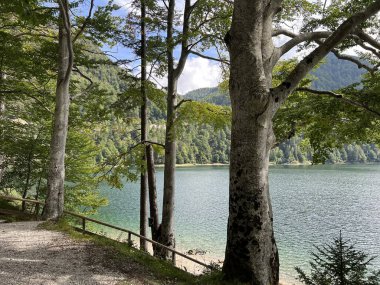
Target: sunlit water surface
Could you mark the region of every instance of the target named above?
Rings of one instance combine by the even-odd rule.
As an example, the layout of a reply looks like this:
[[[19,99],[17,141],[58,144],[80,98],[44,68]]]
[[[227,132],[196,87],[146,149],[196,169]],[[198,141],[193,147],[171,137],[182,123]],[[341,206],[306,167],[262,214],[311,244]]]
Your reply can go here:
[[[380,255],[380,165],[335,165],[331,166],[271,166],[270,171],[270,188],[274,214],[275,235],[279,249],[281,268],[281,279],[296,284],[294,267],[298,266],[307,269],[313,244],[318,245],[329,242],[342,231],[343,236],[355,242],[357,247],[372,255]],[[226,239],[226,228],[228,212],[228,167],[202,167],[178,168],[176,172],[175,226],[176,244],[183,251],[198,248],[206,250],[208,256],[216,259],[223,259]],[[102,189],[102,193],[109,198],[109,206],[100,209],[97,218],[110,223],[139,232],[139,184],[126,183],[122,190],[111,189],[105,186]],[[158,169],[157,178],[159,205],[162,205],[163,170]],[[380,256],[374,263],[374,268],[380,268]]]

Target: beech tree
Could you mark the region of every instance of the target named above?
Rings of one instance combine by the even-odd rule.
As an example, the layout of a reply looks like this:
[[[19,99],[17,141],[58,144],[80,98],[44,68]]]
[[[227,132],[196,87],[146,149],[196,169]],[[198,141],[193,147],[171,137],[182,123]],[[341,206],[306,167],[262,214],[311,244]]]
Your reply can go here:
[[[158,241],[165,245],[175,247],[174,232],[174,207],[175,185],[176,145],[177,138],[176,129],[180,109],[185,101],[178,102],[178,92],[177,87],[179,79],[191,54],[217,61],[223,62],[223,59],[208,56],[203,53],[210,45],[215,45],[222,40],[221,34],[224,30],[229,19],[229,5],[220,5],[219,1],[202,0],[194,1],[184,0],[184,5],[182,22],[179,26],[176,19],[176,0],[169,0],[165,5],[167,12],[166,23],[167,21],[166,34],[166,52],[168,83],[167,88],[167,103],[165,147],[164,189],[162,220]],[[175,48],[180,49],[180,54],[177,60],[174,54]],[[178,25],[182,31],[175,30]]]
[[[113,18],[110,17],[111,9],[100,7],[93,13],[95,1],[91,0],[89,2],[88,14],[85,16],[76,16],[72,10],[80,5],[83,1],[57,0],[59,10],[58,25],[58,47],[57,76],[54,119],[52,135],[50,147],[50,156],[48,169],[47,190],[46,206],[44,212],[44,218],[48,220],[57,220],[62,216],[64,207],[65,169],[65,163],[66,145],[68,130],[70,101],[77,98],[70,96],[70,83],[73,71],[75,71],[82,77],[91,82],[89,87],[93,86],[92,80],[81,72],[75,64],[74,56],[75,50],[74,44],[82,37],[85,31],[87,32],[87,38],[91,44],[105,42],[114,36],[112,33],[114,31]],[[75,28],[71,25],[74,18]]]
[[[51,143],[50,159],[48,173],[46,206],[44,212],[44,218],[48,220],[53,220],[57,219],[63,214],[64,202],[65,165],[66,140],[67,138],[70,99],[69,90],[71,75],[74,62],[74,53],[71,29],[71,24],[69,12],[69,1],[65,0],[58,0],[60,13],[59,20],[59,42],[58,65],[58,72],[56,92],[56,100],[54,125]]]
[[[122,44],[133,51],[136,56],[125,61],[132,63],[141,59],[140,95],[142,99],[140,104],[141,122],[141,138],[140,143],[147,145],[147,150],[141,159],[146,162],[147,174],[144,169],[141,177],[140,232],[143,236],[145,232],[145,209],[146,176],[149,176],[149,192],[152,238],[168,246],[175,246],[174,239],[174,205],[175,183],[176,145],[177,138],[180,132],[181,118],[185,117],[182,112],[187,110],[186,105],[191,105],[188,99],[178,102],[178,93],[177,89],[178,81],[191,54],[222,62],[220,58],[207,56],[203,52],[218,41],[219,46],[223,45],[223,35],[227,30],[230,17],[230,6],[220,5],[219,1],[205,0],[192,1],[186,0],[176,1],[172,0],[166,1],[144,1],[132,1],[132,7],[140,8],[137,13],[133,11],[129,13],[127,22],[128,24]],[[149,100],[161,109],[159,105],[153,99],[158,92],[152,88],[153,75],[160,77],[167,76],[166,99],[166,127],[164,144],[147,140],[148,133],[146,111],[146,104]],[[153,151],[151,144],[165,148],[164,189],[164,194],[162,212],[162,222],[158,220],[158,211],[153,164],[153,157],[146,159]],[[155,254],[165,258],[167,254],[165,250],[155,248]],[[177,3],[182,3],[182,9],[176,10]],[[139,34],[135,32],[137,23],[140,25]],[[194,108],[190,111],[198,113],[199,109]],[[146,72],[149,65],[149,73]],[[179,54],[174,51],[179,50]]]
[[[223,268],[225,278],[229,280],[234,279],[251,284],[279,284],[279,258],[273,231],[273,215],[270,199],[268,179],[269,153],[276,140],[273,130],[273,118],[291,93],[295,91],[303,78],[330,52],[334,52],[342,58],[356,62],[368,70],[375,72],[377,67],[364,64],[353,57],[340,54],[346,49],[358,45],[373,54],[378,53],[379,44],[375,37],[379,31],[370,29],[377,26],[376,15],[380,9],[380,0],[349,1],[345,0],[331,2],[282,0],[235,0],[231,29],[226,35],[225,40],[229,50],[231,63],[229,87],[232,107],[232,135],[230,165],[230,183],[229,212],[226,253]],[[303,49],[309,52],[294,68],[278,86],[272,86],[272,71],[282,56],[298,45],[302,45]],[[302,27],[297,33],[283,28],[298,17],[303,17]],[[282,45],[276,48],[273,38],[280,35],[291,38]]]

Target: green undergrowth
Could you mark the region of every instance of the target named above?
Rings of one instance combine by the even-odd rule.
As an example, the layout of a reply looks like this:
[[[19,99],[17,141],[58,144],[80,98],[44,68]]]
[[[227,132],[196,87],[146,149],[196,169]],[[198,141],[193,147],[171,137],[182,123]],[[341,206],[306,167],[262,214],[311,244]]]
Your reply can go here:
[[[90,241],[99,246],[103,247],[112,251],[112,260],[119,264],[134,262],[141,266],[145,272],[144,276],[151,276],[150,280],[145,280],[146,284],[158,285],[161,284],[191,284],[196,285],[200,284],[219,285],[238,285],[242,283],[232,282],[227,283],[222,280],[222,273],[219,271],[208,272],[200,276],[195,276],[174,266],[169,262],[155,258],[150,255],[124,243],[119,242],[102,236],[89,234],[84,234],[76,230],[65,220],[60,220],[58,223],[46,222],[40,225],[41,228],[68,233],[73,239]]]
[[[14,211],[16,213],[12,214],[11,212],[4,214],[0,213],[0,220],[5,220],[3,221],[8,222],[27,221],[36,220],[36,217],[33,215],[25,213],[20,212],[21,206],[21,202],[17,201],[9,201],[0,199],[0,210]]]
[[[10,201],[4,200],[0,200],[0,209],[13,210],[19,210],[19,206],[15,203]]]

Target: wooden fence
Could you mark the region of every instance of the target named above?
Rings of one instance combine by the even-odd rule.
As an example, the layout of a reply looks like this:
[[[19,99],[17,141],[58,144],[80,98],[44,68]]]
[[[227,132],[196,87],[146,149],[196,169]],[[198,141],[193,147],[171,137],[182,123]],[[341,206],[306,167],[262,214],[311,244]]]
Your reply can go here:
[[[69,211],[64,210],[64,213],[70,216],[72,216],[81,220],[81,229],[84,233],[88,232],[91,233],[86,227],[86,223],[90,222],[104,226],[113,229],[123,232],[128,234],[128,244],[132,243],[132,236],[136,237],[158,247],[163,248],[172,253],[172,263],[176,266],[176,255],[180,256],[190,261],[209,269],[213,269],[213,266],[200,261],[189,256],[174,249],[164,245],[157,242],[132,231],[91,218]],[[0,195],[0,199],[11,201],[22,201],[27,203],[31,203],[40,206],[44,206],[45,203],[37,200],[25,199],[15,197],[7,196]]]

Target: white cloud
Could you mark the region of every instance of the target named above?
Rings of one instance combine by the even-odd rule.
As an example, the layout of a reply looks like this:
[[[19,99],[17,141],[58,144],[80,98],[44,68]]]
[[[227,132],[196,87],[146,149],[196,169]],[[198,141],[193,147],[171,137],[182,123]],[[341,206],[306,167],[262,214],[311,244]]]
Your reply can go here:
[[[220,82],[221,78],[221,71],[220,66],[216,63],[206,59],[197,57],[198,58],[188,58],[187,62],[183,72],[179,80],[178,86],[178,90],[179,94],[185,94],[190,91],[195,89],[207,87],[213,87],[217,86]]]
[[[196,89],[208,87],[215,87],[220,83],[221,79],[221,70],[219,65],[213,61],[202,58],[197,57],[195,58],[189,58],[186,63],[184,70],[179,80],[178,85],[178,94],[184,95],[188,92]],[[150,79],[154,82],[160,87],[167,87],[167,77],[158,77],[154,76]],[[151,68],[148,66],[148,70]]]

